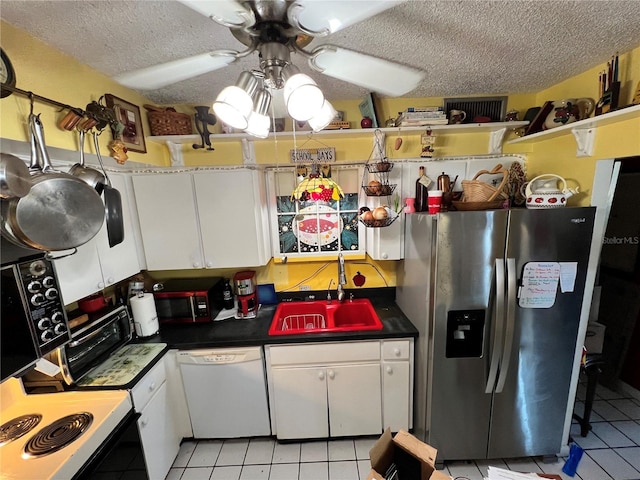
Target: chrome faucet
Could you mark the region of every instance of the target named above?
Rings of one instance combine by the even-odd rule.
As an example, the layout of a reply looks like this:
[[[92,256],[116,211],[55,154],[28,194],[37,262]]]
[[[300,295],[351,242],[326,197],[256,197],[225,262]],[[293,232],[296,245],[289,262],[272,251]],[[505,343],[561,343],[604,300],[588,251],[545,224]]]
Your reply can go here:
[[[343,289],[343,285],[347,283],[345,271],[344,258],[342,253],[339,253],[338,258],[338,280],[337,295],[338,301],[342,302],[345,297],[345,293]]]

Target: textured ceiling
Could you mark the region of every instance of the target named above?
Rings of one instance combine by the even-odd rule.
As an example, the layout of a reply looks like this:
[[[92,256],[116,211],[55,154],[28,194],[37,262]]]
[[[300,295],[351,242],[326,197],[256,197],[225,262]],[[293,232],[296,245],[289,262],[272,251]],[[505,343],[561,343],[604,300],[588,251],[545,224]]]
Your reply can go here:
[[[578,1],[511,0],[499,1],[455,0],[406,1],[374,17],[322,39],[314,39],[307,49],[330,43],[425,70],[425,80],[406,97],[485,95],[536,92],[607,61],[617,51],[626,52],[640,45],[640,0]],[[232,36],[229,30],[175,1],[75,1],[1,0],[0,18],[108,76],[218,49],[244,50],[244,46]],[[258,67],[258,54],[254,53],[223,69],[156,90],[141,92],[157,104],[210,104],[224,86],[234,83],[241,71]],[[311,71],[300,56],[294,54],[291,61],[315,79],[330,100],[363,98],[365,89]],[[346,0],[318,0],[327,2]]]

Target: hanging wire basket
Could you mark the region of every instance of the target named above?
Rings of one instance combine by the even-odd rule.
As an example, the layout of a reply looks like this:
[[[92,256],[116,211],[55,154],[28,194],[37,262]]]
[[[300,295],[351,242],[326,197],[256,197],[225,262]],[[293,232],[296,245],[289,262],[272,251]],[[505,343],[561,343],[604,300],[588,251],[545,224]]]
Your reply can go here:
[[[367,196],[388,196],[393,194],[397,184],[389,184],[389,174],[393,168],[393,163],[388,161],[388,159],[384,154],[384,135],[378,128],[375,132],[375,140],[373,148],[365,166],[363,173],[362,184],[362,189]]]
[[[387,213],[387,217],[383,219],[365,219],[361,214],[359,217],[359,221],[364,225],[369,228],[373,228],[386,227],[392,224],[400,215],[392,210],[388,209]]]

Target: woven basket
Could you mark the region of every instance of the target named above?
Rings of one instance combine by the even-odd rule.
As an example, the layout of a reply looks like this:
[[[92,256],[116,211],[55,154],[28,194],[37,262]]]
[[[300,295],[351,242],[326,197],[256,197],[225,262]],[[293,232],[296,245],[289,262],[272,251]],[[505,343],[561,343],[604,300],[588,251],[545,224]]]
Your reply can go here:
[[[153,136],[178,135],[189,135],[193,133],[191,116],[187,114],[178,112],[164,110],[166,111],[148,111],[148,118],[152,137]]]
[[[463,190],[462,202],[489,202],[507,199],[508,197],[504,190],[508,177],[508,171],[503,168],[501,164],[497,164],[491,171],[486,170],[482,170],[477,173],[472,180],[464,180],[461,182]],[[484,174],[498,174],[499,172],[503,175],[502,181],[498,187],[494,187],[484,182],[477,180],[478,177]]]

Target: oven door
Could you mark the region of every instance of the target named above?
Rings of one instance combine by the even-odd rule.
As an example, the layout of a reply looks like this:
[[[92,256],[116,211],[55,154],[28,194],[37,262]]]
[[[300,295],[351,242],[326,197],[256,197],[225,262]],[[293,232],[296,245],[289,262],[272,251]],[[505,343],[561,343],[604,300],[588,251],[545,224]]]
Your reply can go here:
[[[103,362],[112,354],[132,339],[131,321],[125,306],[116,309],[73,334],[72,341],[63,348],[57,350],[60,356],[58,364],[61,368],[64,381],[69,385],[76,383],[91,370]]]
[[[131,410],[129,414],[125,417],[112,433],[97,450],[89,461],[74,475],[73,480],[90,480],[98,478],[125,478],[133,480],[149,480],[142,444],[137,424],[140,415]]]

